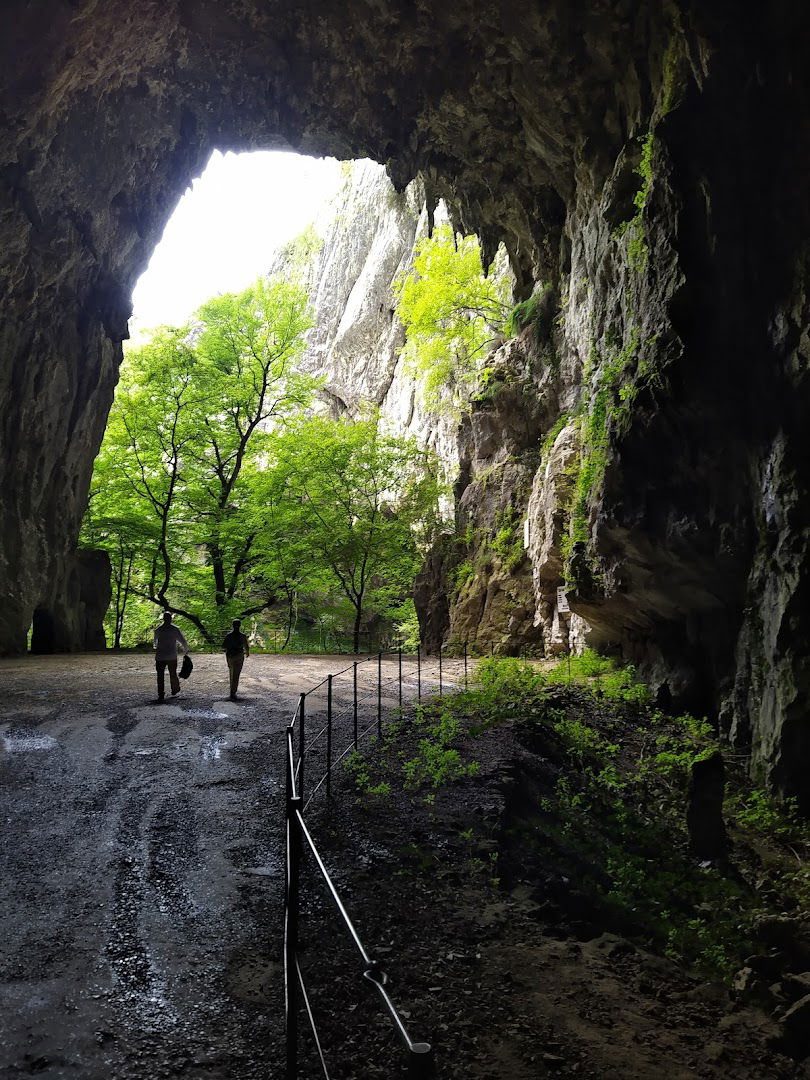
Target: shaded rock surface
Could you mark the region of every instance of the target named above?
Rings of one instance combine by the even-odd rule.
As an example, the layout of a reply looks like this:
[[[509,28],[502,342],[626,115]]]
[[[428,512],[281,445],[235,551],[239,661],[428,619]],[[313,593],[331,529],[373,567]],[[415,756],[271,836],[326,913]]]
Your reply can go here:
[[[99,4],[60,0],[34,6],[14,0],[0,14],[3,125],[0,129],[0,356],[0,578],[0,649],[22,651],[35,610],[50,620],[57,647],[78,647],[81,622],[60,607],[69,594],[74,545],[127,331],[131,292],[178,197],[214,149],[283,148],[384,162],[400,190],[421,171],[429,207],[444,196],[457,225],[480,233],[488,257],[503,238],[523,297],[540,281],[551,283],[560,299],[548,396],[526,408],[540,448],[563,410],[580,409],[583,449],[566,528],[574,543],[562,553],[570,608],[591,626],[594,639],[636,660],[666,698],[720,714],[721,727],[774,786],[808,806],[810,651],[810,470],[805,419],[810,402],[806,172],[810,152],[807,8],[784,1],[748,13],[726,2],[634,5],[503,2],[421,7],[395,1],[335,6],[198,0]],[[510,640],[553,637],[554,614],[544,574],[559,557],[530,539],[550,513],[539,491],[529,515],[530,566],[492,607],[491,625]],[[482,515],[525,507],[540,482],[524,459],[502,470],[508,478]],[[491,445],[483,424],[471,439]]]

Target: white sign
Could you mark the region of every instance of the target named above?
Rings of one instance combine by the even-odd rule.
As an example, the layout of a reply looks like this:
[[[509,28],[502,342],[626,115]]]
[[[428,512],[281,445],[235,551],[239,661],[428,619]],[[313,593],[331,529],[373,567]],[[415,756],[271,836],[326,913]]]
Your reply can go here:
[[[559,613],[566,613],[570,612],[565,589],[562,585],[557,590],[557,608]]]

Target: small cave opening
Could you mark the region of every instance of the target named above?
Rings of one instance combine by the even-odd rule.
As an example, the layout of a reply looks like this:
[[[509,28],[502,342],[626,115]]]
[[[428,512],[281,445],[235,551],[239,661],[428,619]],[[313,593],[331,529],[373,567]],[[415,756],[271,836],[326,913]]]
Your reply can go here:
[[[44,607],[39,607],[34,610],[30,636],[30,653],[35,654],[52,654],[57,651],[58,643],[58,635],[57,624],[52,612]]]

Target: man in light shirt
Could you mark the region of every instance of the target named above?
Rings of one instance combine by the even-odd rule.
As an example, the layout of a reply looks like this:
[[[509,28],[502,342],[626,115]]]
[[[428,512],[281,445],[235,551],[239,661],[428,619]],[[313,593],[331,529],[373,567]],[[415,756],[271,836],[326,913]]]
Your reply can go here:
[[[178,653],[186,654],[189,650],[186,640],[179,628],[172,623],[172,616],[170,612],[164,612],[162,624],[154,630],[154,642],[157,677],[158,700],[163,701],[165,697],[165,672],[168,667],[172,697],[180,692],[180,684],[177,672]]]

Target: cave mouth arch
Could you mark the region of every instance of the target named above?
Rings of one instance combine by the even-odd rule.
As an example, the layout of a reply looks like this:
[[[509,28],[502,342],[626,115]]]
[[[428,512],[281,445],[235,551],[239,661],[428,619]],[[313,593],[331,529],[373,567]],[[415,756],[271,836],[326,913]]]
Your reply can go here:
[[[621,100],[618,123],[600,157],[602,169],[644,108],[635,85],[626,91],[627,56],[638,56],[642,68],[651,24],[613,26],[613,36],[598,32],[592,59],[585,58],[575,79],[567,41],[585,42],[587,26],[572,28],[567,5],[556,0],[544,11],[527,4],[519,19],[507,5],[458,11],[395,0],[371,7],[355,0],[335,6],[201,0],[143,6],[136,22],[125,0],[83,7],[63,0],[51,0],[47,15],[15,2],[0,12],[0,42],[6,115],[15,119],[0,135],[3,256],[11,268],[2,300],[4,345],[0,397],[7,413],[0,457],[0,565],[10,583],[9,601],[0,611],[0,652],[23,652],[35,607],[67,613],[75,548],[96,451],[101,442],[128,330],[132,292],[179,197],[217,148],[236,152],[259,149],[382,162],[399,191],[421,172],[430,203],[445,196],[463,232],[479,232],[487,255],[505,235],[526,280],[555,267],[562,205],[574,189],[574,143],[583,139],[594,115]],[[72,624],[59,631],[67,647],[81,647]]]
[[[588,282],[621,307],[633,269],[611,246],[617,221],[624,217],[619,166],[639,139],[654,133],[660,150],[643,216],[653,232],[632,312],[649,318],[642,339],[671,343],[672,393],[652,426],[632,425],[645,490],[665,492],[666,515],[637,500],[630,470],[617,469],[591,539],[616,555],[618,592],[580,610],[615,632],[632,654],[636,625],[642,627],[641,659],[660,675],[707,671],[732,733],[754,729],[756,751],[772,772],[790,691],[805,701],[810,633],[807,537],[797,525],[810,490],[806,449],[807,373],[810,99],[806,59],[810,6],[773,4],[744,19],[726,5],[648,0],[635,5],[519,0],[416,5],[407,0],[288,3],[284,0],[198,0],[93,3],[87,0],[10,1],[0,10],[0,55],[4,120],[0,133],[0,407],[0,574],[9,592],[0,608],[0,652],[22,652],[36,607],[58,614],[60,638],[69,649],[80,640],[70,589],[79,527],[120,364],[133,289],[180,194],[216,148],[239,150],[263,148],[382,162],[399,190],[421,172],[430,201],[444,197],[463,233],[479,233],[486,258],[503,238],[523,282],[565,280],[567,296],[584,315]],[[759,561],[752,540],[763,511],[760,476],[782,477],[783,511],[759,531],[769,555]],[[592,342],[610,350],[609,328],[596,319]],[[678,293],[689,317],[672,324]],[[629,608],[643,608],[643,620],[627,623]],[[631,311],[625,303],[619,320],[628,333]]]

